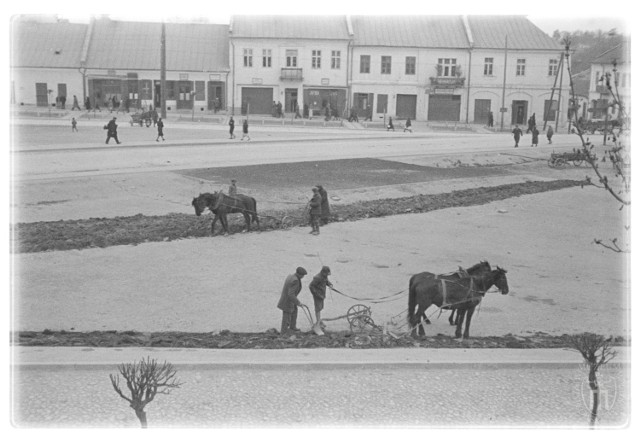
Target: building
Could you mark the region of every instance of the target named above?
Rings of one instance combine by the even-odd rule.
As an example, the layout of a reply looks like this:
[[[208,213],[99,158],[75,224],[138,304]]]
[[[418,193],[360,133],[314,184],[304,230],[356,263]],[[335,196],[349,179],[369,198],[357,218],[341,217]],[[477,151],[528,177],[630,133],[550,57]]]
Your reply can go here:
[[[601,54],[593,60],[591,65],[589,95],[589,119],[595,120],[614,119],[619,116],[619,108],[611,105],[614,101],[613,97],[607,86],[606,79],[608,74],[610,78],[610,85],[619,98],[625,108],[626,117],[630,117],[631,93],[630,87],[631,73],[630,53],[628,43],[623,43]]]
[[[232,110],[239,109],[242,114],[273,114],[275,104],[281,103],[283,112],[295,112],[296,104],[301,114],[307,112],[312,116],[336,111],[342,115],[346,109],[348,97],[348,66],[347,57],[352,36],[349,30],[347,18],[343,16],[233,16],[229,27],[230,62],[232,73],[230,98]]]

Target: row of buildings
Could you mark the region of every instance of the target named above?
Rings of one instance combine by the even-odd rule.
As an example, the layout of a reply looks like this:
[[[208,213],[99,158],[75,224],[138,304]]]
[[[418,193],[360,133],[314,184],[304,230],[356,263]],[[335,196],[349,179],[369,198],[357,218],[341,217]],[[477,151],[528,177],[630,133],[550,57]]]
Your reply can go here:
[[[327,109],[343,116],[353,109],[359,117],[377,119],[388,115],[419,120],[486,124],[491,111],[496,125],[524,124],[533,112],[538,119],[566,121],[569,82],[559,71],[564,48],[523,16],[233,16],[228,24],[126,22],[98,16],[86,24],[19,15],[12,21],[11,98],[16,105],[71,106],[75,95],[84,110],[86,100],[91,107],[125,103],[131,107],[161,106],[161,66],[164,58],[166,81],[165,99],[167,112],[186,110],[202,112],[228,111],[232,114],[271,114],[275,103],[281,103],[284,111],[324,115]],[[586,102],[583,116],[589,116]]]

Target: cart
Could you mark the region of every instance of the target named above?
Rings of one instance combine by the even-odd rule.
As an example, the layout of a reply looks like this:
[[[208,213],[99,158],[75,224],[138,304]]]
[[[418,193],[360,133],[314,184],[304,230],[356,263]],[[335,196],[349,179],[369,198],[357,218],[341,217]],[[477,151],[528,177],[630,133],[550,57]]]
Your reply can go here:
[[[564,153],[555,154],[557,153],[552,153],[548,161],[549,167],[558,169],[566,167],[570,162],[576,167],[581,166],[586,160],[587,164],[589,159],[593,160],[596,156],[588,156],[585,152],[581,151],[576,151],[572,152]]]
[[[150,127],[152,122],[152,113],[150,112],[143,112],[141,113],[135,113],[130,116],[132,118],[131,119],[130,123],[132,127],[134,124],[138,124],[141,128],[143,125],[143,123],[146,127]]]

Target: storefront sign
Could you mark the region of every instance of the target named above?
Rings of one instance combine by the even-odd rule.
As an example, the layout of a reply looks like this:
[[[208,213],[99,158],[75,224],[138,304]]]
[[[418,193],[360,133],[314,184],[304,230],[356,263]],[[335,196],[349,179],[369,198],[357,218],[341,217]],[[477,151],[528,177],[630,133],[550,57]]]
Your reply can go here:
[[[263,79],[261,78],[252,78],[252,84],[261,84],[263,83]]]

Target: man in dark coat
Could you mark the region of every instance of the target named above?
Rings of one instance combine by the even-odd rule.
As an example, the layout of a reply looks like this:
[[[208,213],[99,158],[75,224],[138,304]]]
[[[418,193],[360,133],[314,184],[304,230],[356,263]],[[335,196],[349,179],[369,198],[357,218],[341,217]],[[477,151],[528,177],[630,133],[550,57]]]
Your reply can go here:
[[[322,185],[317,185],[318,191],[321,197],[321,211],[320,222],[324,225],[328,224],[330,215],[330,208],[329,204],[327,191],[323,187]]]
[[[532,129],[532,147],[536,147],[538,146],[539,132],[536,126],[535,125]]]
[[[322,321],[321,316],[321,312],[324,307],[324,301],[326,297],[326,286],[331,287],[333,286],[327,277],[331,274],[329,266],[323,266],[320,272],[316,275],[314,277],[309,286],[310,291],[313,297],[316,320],[316,324],[320,326],[321,330],[325,328],[325,325]]]
[[[517,149],[519,142],[520,138],[523,134],[521,129],[516,125],[512,132],[515,142],[515,146]]]
[[[118,140],[117,131],[116,117],[113,117],[113,119],[109,121],[107,125],[106,124],[105,129],[107,129],[107,138],[105,143],[108,144],[110,139],[114,138],[117,143],[118,144],[122,143]]]
[[[244,140],[245,136],[249,141],[251,140],[249,136],[249,130],[248,119],[245,119],[243,122],[243,135],[241,139],[241,141]]]
[[[494,121],[493,114],[490,110],[488,117],[488,127],[493,127]]]
[[[321,196],[317,187],[312,188],[313,194],[312,198],[309,203],[310,211],[310,221],[312,228],[311,234],[315,234],[316,235],[320,233],[319,228],[319,221],[321,214]]]
[[[280,334],[283,335],[289,331],[299,331],[296,325],[297,319],[297,307],[302,305],[297,297],[300,292],[302,287],[301,280],[308,272],[302,267],[298,267],[295,273],[288,276],[287,277],[284,283],[280,299],[276,307],[282,310],[282,318]]]
[[[164,124],[162,118],[158,118],[156,123],[158,134],[156,140],[158,142],[160,137],[163,141],[165,141],[164,135],[163,134],[163,130]]]
[[[77,109],[77,110],[81,111],[81,109],[79,105],[78,100],[76,95],[74,95],[73,98],[73,104],[72,111]]]
[[[554,131],[551,125],[549,125],[546,135],[548,140],[549,145],[550,144],[552,144],[552,138],[554,134]]]
[[[230,139],[234,139],[235,137],[234,131],[235,127],[235,122],[232,116],[231,115],[229,122],[229,129]]]

